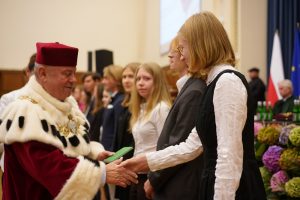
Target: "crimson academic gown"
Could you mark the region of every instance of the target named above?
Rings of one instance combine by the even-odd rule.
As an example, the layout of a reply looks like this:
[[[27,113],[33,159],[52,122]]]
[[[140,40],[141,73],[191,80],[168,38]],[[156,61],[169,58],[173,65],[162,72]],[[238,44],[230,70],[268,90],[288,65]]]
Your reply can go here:
[[[8,106],[0,117],[0,142],[4,143],[5,154],[4,165],[5,171],[3,179],[3,200],[21,200],[73,199],[92,199],[96,194],[104,183],[105,177],[105,164],[96,160],[97,156],[103,149],[102,145],[96,142],[90,142],[87,135],[88,131],[88,126],[85,118],[79,109],[75,101],[72,97],[68,97],[64,102],[59,101],[47,93],[36,80],[34,75],[27,84],[20,98]]]

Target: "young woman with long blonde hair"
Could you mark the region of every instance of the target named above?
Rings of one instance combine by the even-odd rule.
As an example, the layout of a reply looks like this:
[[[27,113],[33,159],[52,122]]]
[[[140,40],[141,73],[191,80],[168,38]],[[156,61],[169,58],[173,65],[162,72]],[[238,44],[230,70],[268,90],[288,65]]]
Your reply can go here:
[[[262,200],[266,199],[264,188],[260,172],[254,155],[253,112],[254,114],[253,102],[247,81],[243,75],[235,69],[235,55],[227,34],[220,21],[211,12],[201,12],[190,17],[181,28],[179,32],[179,48],[181,55],[181,59],[185,61],[189,67],[189,72],[200,74],[207,84],[207,88],[202,98],[201,106],[197,114],[197,120],[196,127],[203,146],[204,167],[201,178],[200,199],[210,200],[215,199],[258,200]]]
[[[134,156],[157,150],[156,149],[157,141],[160,135],[171,105],[170,97],[166,83],[159,65],[155,63],[144,63],[138,67],[135,78],[135,82],[131,96],[129,107],[131,113],[130,126],[134,139],[135,145]],[[137,200],[147,199],[145,195],[144,187],[144,183],[147,179],[147,174],[139,174],[139,184],[131,186],[130,199]]]
[[[123,68],[122,79],[122,83],[124,90],[124,98],[121,105],[122,105],[123,109],[118,118],[116,129],[116,133],[113,144],[113,151],[115,152],[122,148],[123,147],[127,147],[129,146],[134,147],[134,140],[131,132],[129,129],[129,123],[131,115],[131,114],[128,108],[131,97],[131,93],[134,85],[134,79],[136,71],[140,63],[132,62],[128,64]],[[125,188],[117,186],[116,187],[115,194],[115,198],[119,199],[120,200],[128,200],[129,198],[130,187]],[[133,155],[133,151],[132,151],[123,156],[123,160],[125,160],[132,157]]]

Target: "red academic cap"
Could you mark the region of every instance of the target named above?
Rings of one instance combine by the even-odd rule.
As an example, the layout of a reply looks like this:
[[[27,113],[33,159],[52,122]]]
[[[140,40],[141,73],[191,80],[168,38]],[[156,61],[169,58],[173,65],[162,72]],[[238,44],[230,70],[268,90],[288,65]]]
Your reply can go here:
[[[55,43],[45,43],[37,42],[36,44],[37,52],[36,57],[36,61],[38,64],[42,64],[52,66],[67,66],[76,67],[77,63],[78,48],[71,47],[57,42]]]

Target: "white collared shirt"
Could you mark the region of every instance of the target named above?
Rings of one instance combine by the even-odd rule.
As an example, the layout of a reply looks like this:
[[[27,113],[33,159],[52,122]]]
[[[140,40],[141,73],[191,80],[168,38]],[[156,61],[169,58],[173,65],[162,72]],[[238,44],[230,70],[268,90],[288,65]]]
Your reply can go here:
[[[116,92],[111,93],[111,98],[115,97],[118,92],[119,91],[114,91]]]
[[[145,153],[156,151],[157,142],[162,130],[164,123],[169,112],[170,108],[168,104],[162,101],[155,106],[149,115],[145,117],[145,104],[142,104],[138,120],[137,121],[133,126],[132,129],[132,133],[134,138],[135,144],[134,156]]]
[[[178,94],[179,94],[181,90],[190,77],[190,76],[191,75],[187,74],[181,77],[177,80],[176,85],[178,90]]]

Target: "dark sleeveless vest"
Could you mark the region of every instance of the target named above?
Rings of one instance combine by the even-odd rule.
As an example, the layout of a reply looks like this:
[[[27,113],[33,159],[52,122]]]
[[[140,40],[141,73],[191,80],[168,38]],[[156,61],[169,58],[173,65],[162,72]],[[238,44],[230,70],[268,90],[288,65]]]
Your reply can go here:
[[[209,84],[203,96],[196,124],[197,131],[202,142],[204,150],[204,167],[201,179],[200,199],[210,200],[213,199],[214,195],[215,175],[216,163],[218,157],[217,152],[217,140],[215,118],[213,99],[215,87],[218,80],[223,73],[233,73],[241,79],[247,90],[248,95],[247,104],[248,111],[247,114],[247,119],[242,133],[243,151],[243,169],[238,190],[236,192],[236,199],[243,200],[262,200],[266,199],[263,183],[254,153],[254,128],[253,109],[251,95],[249,95],[249,89],[248,84],[244,76],[240,73],[233,70],[224,70]]]

